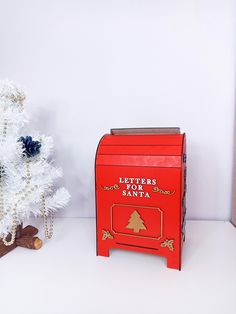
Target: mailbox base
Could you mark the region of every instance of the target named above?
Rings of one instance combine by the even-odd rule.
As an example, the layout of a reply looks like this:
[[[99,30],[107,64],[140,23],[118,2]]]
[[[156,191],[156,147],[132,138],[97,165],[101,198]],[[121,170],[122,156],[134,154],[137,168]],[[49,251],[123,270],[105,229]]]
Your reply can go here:
[[[167,268],[173,268],[171,269],[181,270],[181,264],[180,257],[176,252],[174,256],[171,257],[167,256],[166,256],[163,254],[157,254],[158,249],[153,249],[135,246],[123,244],[118,244],[114,247],[98,247],[97,254],[97,256],[110,257],[110,250],[114,249],[131,250],[137,252],[146,253],[155,255],[166,258],[167,262]]]
[[[108,248],[98,248],[97,252],[97,256],[101,256],[108,257],[110,256],[110,253]]]

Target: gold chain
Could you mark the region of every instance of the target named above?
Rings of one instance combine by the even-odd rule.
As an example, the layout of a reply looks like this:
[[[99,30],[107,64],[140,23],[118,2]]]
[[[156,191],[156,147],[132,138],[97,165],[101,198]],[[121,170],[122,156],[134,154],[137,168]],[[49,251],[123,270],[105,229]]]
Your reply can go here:
[[[46,213],[45,198],[44,194],[42,194],[41,197],[41,210],[43,215],[44,221],[44,228],[45,236],[47,239],[51,239],[53,235],[54,222],[54,218],[53,213],[49,213],[49,214]]]

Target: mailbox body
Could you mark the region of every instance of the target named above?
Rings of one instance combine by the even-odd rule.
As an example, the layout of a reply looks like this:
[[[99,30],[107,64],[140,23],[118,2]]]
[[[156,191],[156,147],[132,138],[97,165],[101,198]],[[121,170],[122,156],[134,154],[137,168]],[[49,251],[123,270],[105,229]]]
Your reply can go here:
[[[181,254],[184,238],[186,179],[186,155],[185,134],[121,135],[114,135],[108,134],[103,137],[98,146],[95,163],[96,197],[97,243],[97,255],[109,256],[109,249],[125,249],[154,254],[166,257],[168,267],[181,270]]]

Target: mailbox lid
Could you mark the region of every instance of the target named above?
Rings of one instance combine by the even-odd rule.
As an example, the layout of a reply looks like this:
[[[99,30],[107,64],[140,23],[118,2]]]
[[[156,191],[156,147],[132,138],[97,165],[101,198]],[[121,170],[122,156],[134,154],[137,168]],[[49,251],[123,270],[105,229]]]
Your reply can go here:
[[[106,134],[102,139],[100,143],[100,145],[105,146],[103,145],[113,146],[111,145],[130,146],[182,146],[183,142],[184,134],[151,134],[147,135],[145,134],[123,135],[118,135]]]
[[[170,134],[136,135],[112,135],[108,134],[102,138],[99,144],[97,152],[96,165],[115,165],[138,166],[163,167],[181,167],[185,134]]]
[[[144,155],[167,156],[181,156],[183,151],[183,146],[184,142],[185,134],[171,134],[143,135],[114,135],[106,134],[101,140],[99,144],[97,154],[106,155]]]

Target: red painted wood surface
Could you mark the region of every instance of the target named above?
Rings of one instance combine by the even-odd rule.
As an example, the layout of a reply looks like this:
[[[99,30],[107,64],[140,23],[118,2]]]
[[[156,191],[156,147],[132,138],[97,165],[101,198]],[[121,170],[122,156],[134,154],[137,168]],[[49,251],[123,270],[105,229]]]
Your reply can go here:
[[[151,155],[158,156],[181,156],[182,154],[182,147],[178,145],[166,146],[132,146],[112,145],[100,145],[98,149],[98,154],[101,155],[136,155],[153,156]]]
[[[184,178],[185,168],[185,134],[168,135],[157,134],[155,135],[105,135],[99,143],[96,158],[96,198],[97,220],[97,255],[108,256],[110,249],[125,249],[154,254],[167,257],[167,267],[181,269],[181,253],[183,240],[185,211],[185,197],[186,183]]]

